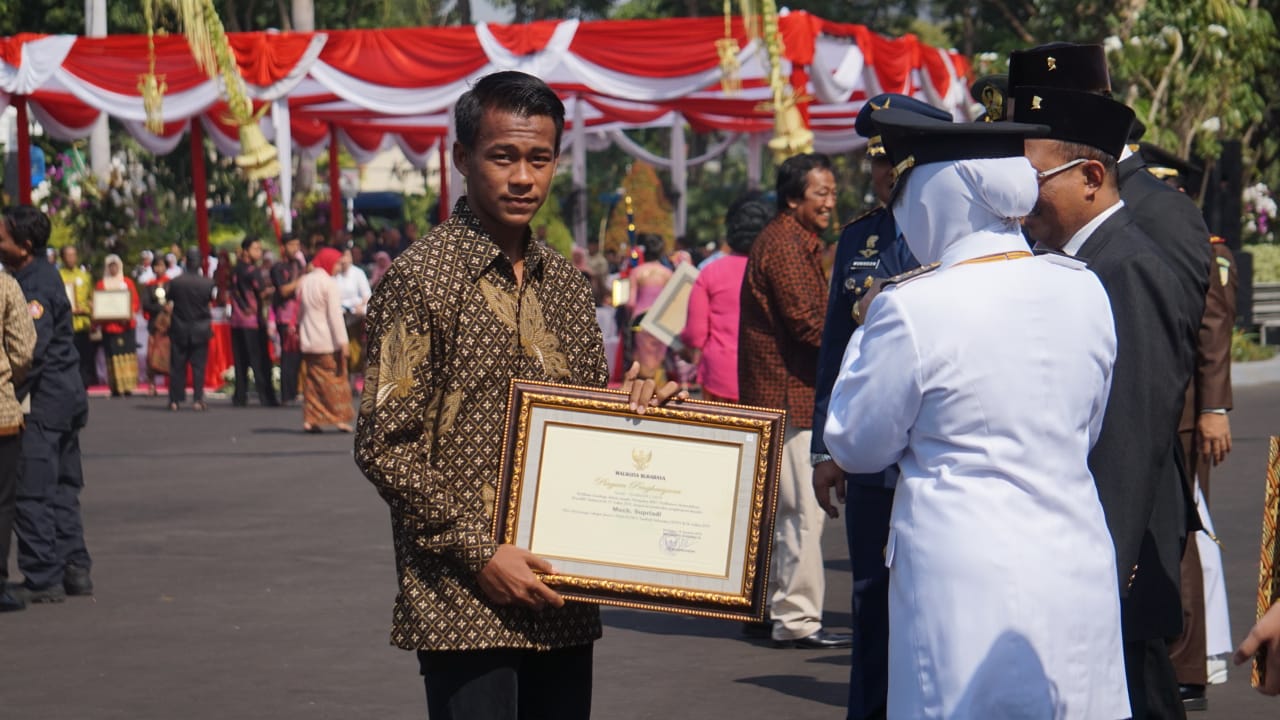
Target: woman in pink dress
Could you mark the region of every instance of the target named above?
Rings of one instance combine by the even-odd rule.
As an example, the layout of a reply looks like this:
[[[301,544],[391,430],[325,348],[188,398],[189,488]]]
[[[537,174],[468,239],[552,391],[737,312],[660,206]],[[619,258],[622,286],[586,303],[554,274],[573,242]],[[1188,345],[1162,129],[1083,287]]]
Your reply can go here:
[[[661,263],[665,253],[665,240],[658,234],[642,233],[637,235],[636,242],[643,249],[645,261],[630,272],[631,292],[628,305],[633,323],[652,306],[672,275],[672,271]],[[637,329],[633,335],[633,357],[640,365],[640,378],[653,378],[660,386],[666,378],[658,376],[663,373],[664,361],[668,348],[662,341],[645,331]]]
[[[699,273],[690,294],[687,323],[680,337],[698,368],[698,381],[701,385],[704,399],[725,402],[738,402],[738,341],[741,290],[750,248],[757,235],[775,215],[773,204],[763,201],[761,193],[753,192],[739,197],[730,207],[725,218],[727,241],[730,252],[704,267]]]

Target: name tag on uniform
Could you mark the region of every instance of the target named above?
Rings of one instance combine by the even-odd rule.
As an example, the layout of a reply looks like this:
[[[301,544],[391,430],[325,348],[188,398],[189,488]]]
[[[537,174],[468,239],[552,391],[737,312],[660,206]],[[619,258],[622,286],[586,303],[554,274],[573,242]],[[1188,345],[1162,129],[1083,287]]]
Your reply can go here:
[[[880,262],[878,258],[871,260],[855,260],[850,262],[850,269],[873,269],[879,266]]]

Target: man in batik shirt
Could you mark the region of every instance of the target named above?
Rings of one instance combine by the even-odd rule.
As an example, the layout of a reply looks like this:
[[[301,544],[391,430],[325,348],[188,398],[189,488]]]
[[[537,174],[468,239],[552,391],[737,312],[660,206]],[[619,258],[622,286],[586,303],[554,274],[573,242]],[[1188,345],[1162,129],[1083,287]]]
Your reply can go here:
[[[468,195],[457,202],[453,215],[400,255],[379,284],[368,310],[368,365],[356,440],[356,462],[391,507],[400,589],[395,606],[392,643],[418,652],[431,719],[544,717],[571,720],[590,717],[592,642],[602,634],[596,605],[565,601],[533,574],[551,566],[522,548],[495,542],[492,521],[509,385],[512,378],[599,387],[607,383],[606,363],[588,281],[564,258],[532,239],[527,225],[546,198],[555,169],[563,124],[564,106],[544,83],[521,72],[501,72],[481,78],[454,108],[458,138],[453,150],[454,163],[467,179]],[[634,385],[633,401],[644,407],[674,395],[674,382],[655,395],[652,381]]]

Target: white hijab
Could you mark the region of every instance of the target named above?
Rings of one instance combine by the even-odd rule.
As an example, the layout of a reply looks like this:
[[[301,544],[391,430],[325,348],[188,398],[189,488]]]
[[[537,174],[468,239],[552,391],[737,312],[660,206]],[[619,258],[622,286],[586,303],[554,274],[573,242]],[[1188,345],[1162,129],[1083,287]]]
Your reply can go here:
[[[894,217],[912,254],[924,265],[939,261],[945,265],[986,254],[1028,248],[1020,230],[1020,219],[1032,211],[1038,196],[1038,183],[1035,170],[1024,156],[936,163],[915,167],[907,177],[905,186],[893,206]]]
[[[121,259],[117,254],[109,254],[104,261],[104,265],[103,288],[109,290],[115,290],[126,289],[128,285],[124,282],[123,267]],[[113,263],[115,267],[114,273],[112,267]]]

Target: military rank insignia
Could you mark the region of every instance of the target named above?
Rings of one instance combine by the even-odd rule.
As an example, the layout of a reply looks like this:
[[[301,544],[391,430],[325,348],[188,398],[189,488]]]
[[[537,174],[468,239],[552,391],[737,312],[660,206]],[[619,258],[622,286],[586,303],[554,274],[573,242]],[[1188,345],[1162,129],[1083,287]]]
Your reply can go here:
[[[1219,279],[1222,286],[1227,286],[1229,281],[1229,276],[1231,264],[1230,260],[1224,257],[1217,257],[1216,262],[1218,266]]]
[[[874,234],[867,237],[865,248],[859,252],[863,257],[868,258],[875,256],[879,252],[876,246],[879,236]]]

